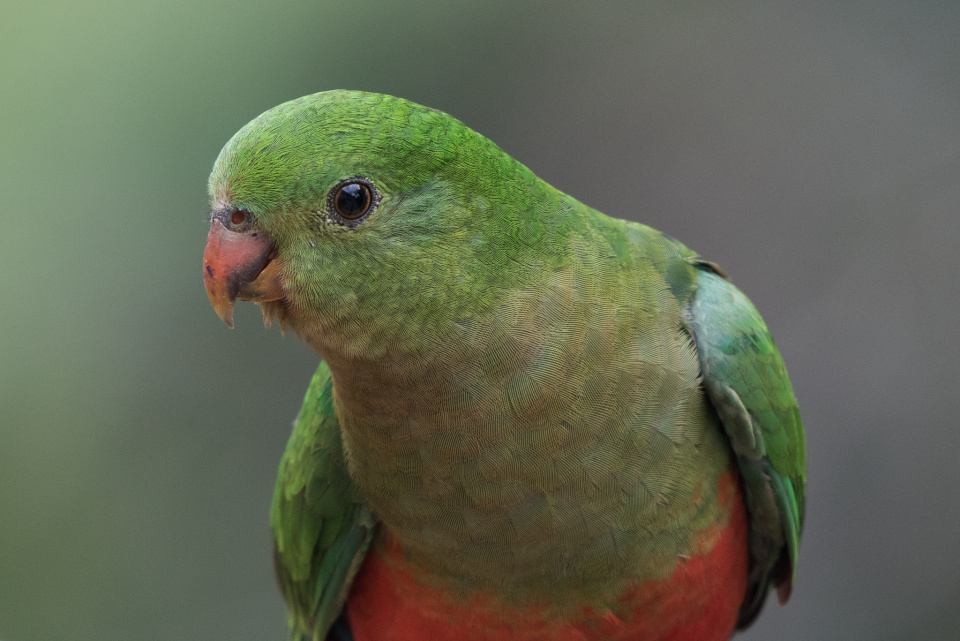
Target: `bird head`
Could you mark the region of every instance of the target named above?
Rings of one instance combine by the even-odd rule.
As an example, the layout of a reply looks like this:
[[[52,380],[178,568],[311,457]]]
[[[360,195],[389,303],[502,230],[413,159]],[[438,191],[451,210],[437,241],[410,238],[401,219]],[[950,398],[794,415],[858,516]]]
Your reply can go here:
[[[234,302],[241,299],[261,304],[266,323],[275,320],[297,332],[323,354],[322,344],[357,351],[436,342],[458,321],[492,305],[520,264],[516,253],[534,248],[543,226],[531,217],[545,200],[537,191],[552,190],[492,143],[447,114],[387,95],[333,90],[300,98],[270,109],[237,132],[220,153],[209,180],[210,228],[204,255],[204,278],[209,299],[221,319],[232,328]]]

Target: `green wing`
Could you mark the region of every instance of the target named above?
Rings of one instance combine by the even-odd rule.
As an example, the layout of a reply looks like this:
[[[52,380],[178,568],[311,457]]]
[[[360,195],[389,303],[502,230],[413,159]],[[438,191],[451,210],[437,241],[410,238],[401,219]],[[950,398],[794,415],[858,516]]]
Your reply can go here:
[[[805,442],[800,415],[784,364],[762,319],[749,300],[709,263],[691,261],[700,268],[697,290],[686,311],[687,327],[695,341],[700,356],[704,388],[724,427],[738,461],[750,522],[750,543],[751,565],[749,586],[738,624],[739,629],[748,626],[759,613],[771,584],[777,587],[780,603],[787,601],[793,584],[804,513],[805,469]]]
[[[322,641],[340,613],[351,583],[373,537],[375,521],[368,509],[361,501],[347,471],[339,424],[333,408],[332,379],[325,363],[321,363],[311,383],[281,462],[271,510],[275,567],[279,584],[287,605],[291,641]]]

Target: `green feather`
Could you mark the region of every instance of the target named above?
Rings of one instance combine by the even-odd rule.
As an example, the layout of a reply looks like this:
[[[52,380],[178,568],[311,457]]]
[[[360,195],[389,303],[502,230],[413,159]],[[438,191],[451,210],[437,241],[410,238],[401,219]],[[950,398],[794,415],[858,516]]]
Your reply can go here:
[[[800,415],[784,364],[762,319],[748,299],[732,285],[712,270],[701,271],[696,295],[686,310],[688,327],[696,342],[702,365],[704,386],[721,420],[735,452],[745,484],[744,489],[751,518],[752,589],[741,611],[741,626],[749,625],[759,612],[771,582],[777,585],[782,602],[788,598],[794,581],[803,519],[806,453]]]
[[[332,403],[332,383],[328,368],[322,362],[311,383],[281,463],[271,510],[271,523],[275,540],[274,555],[278,581],[288,605],[291,639],[321,641],[339,614],[353,578],[373,537],[376,522],[357,495],[346,469],[339,427]]]

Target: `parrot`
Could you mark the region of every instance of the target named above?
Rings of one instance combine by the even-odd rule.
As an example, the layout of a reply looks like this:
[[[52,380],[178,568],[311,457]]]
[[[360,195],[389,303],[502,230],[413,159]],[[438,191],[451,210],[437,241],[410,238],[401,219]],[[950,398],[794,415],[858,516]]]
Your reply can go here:
[[[259,304],[265,323],[294,333],[321,357],[281,459],[270,511],[275,575],[285,601],[290,641],[601,641],[720,641],[753,623],[771,590],[784,605],[794,586],[805,504],[806,452],[801,418],[784,363],[762,318],[722,269],[658,230],[601,213],[548,184],[492,142],[446,113],[392,96],[336,89],[295,99],[266,111],[239,130],[220,151],[209,178],[210,224],[203,259],[205,289],[216,313],[231,329],[236,300]]]

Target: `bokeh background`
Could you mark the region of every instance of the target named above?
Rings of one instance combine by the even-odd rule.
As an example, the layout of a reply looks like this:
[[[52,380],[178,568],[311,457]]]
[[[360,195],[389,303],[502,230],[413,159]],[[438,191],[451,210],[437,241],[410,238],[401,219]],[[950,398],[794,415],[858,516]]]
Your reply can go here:
[[[291,337],[264,330],[253,305],[239,305],[236,331],[227,331],[207,304],[199,268],[206,231],[205,178],[221,146],[243,123],[281,101],[328,88],[352,88],[396,94],[450,112],[490,138],[555,186],[612,215],[639,220],[673,235],[724,267],[763,312],[786,359],[804,415],[809,449],[809,503],[798,584],[788,608],[771,603],[744,640],[960,639],[960,409],[960,322],[960,3],[882,0],[610,2],[319,1],[133,0],[4,0],[0,8],[0,638],[5,641],[258,640],[285,638],[284,615],[270,566],[267,515],[276,465],[317,357]]]

